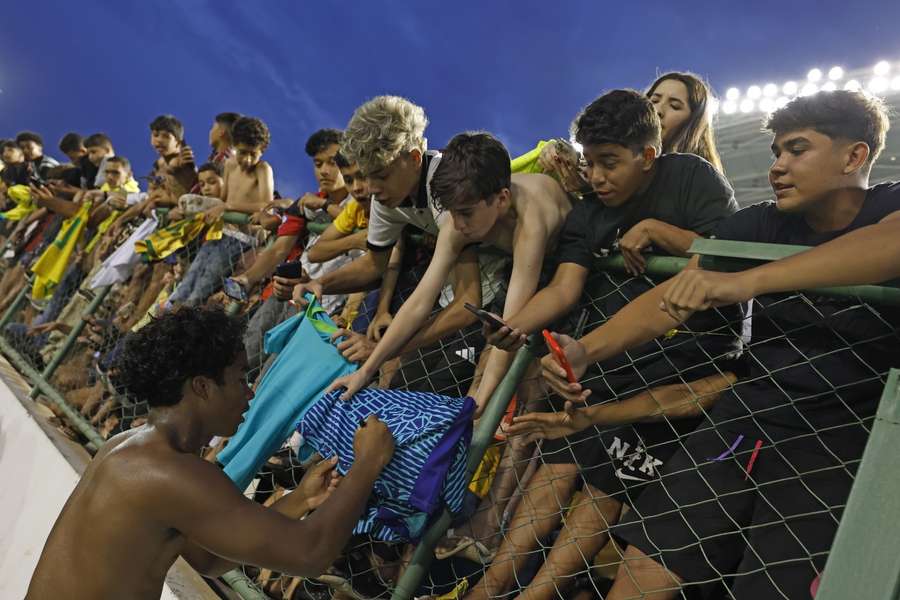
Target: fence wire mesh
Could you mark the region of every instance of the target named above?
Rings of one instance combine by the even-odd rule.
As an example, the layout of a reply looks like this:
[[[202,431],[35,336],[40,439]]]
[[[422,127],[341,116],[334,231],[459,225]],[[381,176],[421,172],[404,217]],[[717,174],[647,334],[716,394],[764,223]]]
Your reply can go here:
[[[529,435],[506,438],[501,430],[470,485],[464,509],[435,551],[436,559],[415,594],[451,598],[604,598],[616,574],[643,586],[646,563],[623,561],[629,543],[683,578],[656,584],[658,590],[690,598],[803,598],[824,566],[890,367],[897,366],[898,308],[809,293],[795,293],[757,299],[749,306],[706,311],[661,338],[590,368],[581,381],[592,391],[585,406],[568,406],[545,390],[533,365],[519,384],[514,413],[532,424]],[[242,274],[273,247],[274,232],[255,225],[215,238],[203,226],[187,236],[192,223],[157,228],[152,216],[139,216],[111,232],[81,231],[50,293],[38,299],[29,268],[66,231],[64,219],[50,215],[31,236],[9,237],[0,289],[3,352],[36,384],[33,396],[53,410],[62,432],[95,448],[105,439],[147,422],[148,405],[132,402],[111,383],[110,368],[126,334],[139,328],[160,311],[179,305],[219,304],[247,319],[251,379],[255,384],[275,358],[264,355],[263,334],[297,310],[265,293],[267,276],[249,287],[246,301],[233,300],[221,290],[226,278]],[[389,598],[411,555],[411,546],[359,535],[324,576],[308,580],[248,566],[242,572],[269,598]],[[479,326],[472,325],[386,364],[375,386],[464,397],[486,346]],[[553,327],[560,332],[591,331],[661,279],[659,275],[631,277],[616,269],[598,269],[590,278],[578,307]],[[244,493],[267,506],[298,485],[304,471],[293,439],[283,439]],[[430,257],[427,243],[409,242],[392,311],[414,287]],[[330,304],[333,318],[364,336],[375,300],[350,297]],[[141,236],[156,235],[150,249],[112,277],[108,259]],[[213,439],[202,454],[213,462],[229,440]],[[298,249],[312,240],[297,235]]]

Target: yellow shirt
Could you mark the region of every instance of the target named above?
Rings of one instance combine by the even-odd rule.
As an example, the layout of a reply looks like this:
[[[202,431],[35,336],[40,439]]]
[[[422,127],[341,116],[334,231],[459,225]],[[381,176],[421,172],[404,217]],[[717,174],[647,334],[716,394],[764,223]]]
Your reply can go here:
[[[351,198],[333,221],[334,226],[340,233],[347,234],[353,233],[356,229],[365,229],[368,225],[368,217],[364,207],[358,203],[355,199]]]

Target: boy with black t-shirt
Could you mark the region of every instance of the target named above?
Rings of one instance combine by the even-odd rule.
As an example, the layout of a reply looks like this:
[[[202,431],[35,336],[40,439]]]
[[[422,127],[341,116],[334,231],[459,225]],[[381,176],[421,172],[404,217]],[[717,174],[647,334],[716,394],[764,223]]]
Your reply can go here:
[[[683,585],[728,578],[733,598],[805,597],[824,565],[858,465],[888,369],[898,364],[896,348],[900,315],[896,309],[863,305],[857,301],[779,293],[799,288],[878,282],[877,272],[849,266],[860,261],[859,255],[836,256],[832,250],[830,267],[813,275],[803,255],[734,276],[689,269],[640,297],[594,333],[579,341],[565,340],[565,353],[579,371],[587,361],[608,358],[664,333],[697,310],[755,298],[746,377],[712,408],[705,419],[663,469],[662,477],[649,485],[616,533],[630,545],[609,599],[652,593],[654,598],[675,598]],[[719,224],[714,234],[720,239],[815,246],[900,213],[900,184],[867,185],[871,166],[882,149],[889,124],[882,102],[861,92],[837,91],[797,98],[768,118],[767,128],[774,133],[775,160],[768,174],[777,200],[747,207]],[[545,359],[545,379],[555,388],[577,396],[580,386],[564,382],[556,365]]]
[[[516,349],[524,340],[525,334],[535,332],[570,312],[578,302],[597,257],[611,249],[617,240],[642,249],[651,245],[664,254],[685,255],[693,239],[710,233],[717,223],[737,210],[730,185],[710,164],[698,156],[683,154],[658,155],[660,144],[660,123],[654,107],[644,95],[628,90],[614,90],[590,103],[572,124],[575,138],[584,148],[588,178],[595,193],[573,207],[562,230],[556,254],[559,264],[552,281],[501,328],[489,336],[489,341],[505,349]],[[600,432],[592,428],[565,438],[546,441],[542,447],[542,464],[532,478],[490,570],[468,598],[484,598],[501,594],[516,581],[516,570],[521,567],[538,542],[554,529],[580,475],[584,480],[586,501],[576,504],[543,567],[526,592],[527,597],[556,597],[556,588],[577,571],[606,543],[606,527],[618,519],[623,502],[640,491],[667,457],[675,452],[678,433],[688,433],[694,425],[689,421],[629,425]],[[688,324],[688,331],[717,333],[725,335],[682,335],[638,348],[625,359],[598,364],[591,404],[627,398],[649,387],[694,380],[717,374],[721,369],[712,358],[738,351],[738,336],[730,331],[727,318],[710,314]],[[607,318],[652,286],[646,279],[633,278],[592,299],[592,324]],[[588,400],[586,391],[578,400]]]

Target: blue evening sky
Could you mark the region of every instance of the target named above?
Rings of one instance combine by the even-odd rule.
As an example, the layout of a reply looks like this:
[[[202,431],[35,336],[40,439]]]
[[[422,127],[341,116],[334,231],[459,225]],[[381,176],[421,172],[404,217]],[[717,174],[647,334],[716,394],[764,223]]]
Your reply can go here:
[[[147,125],[156,114],[172,112],[185,123],[188,142],[204,157],[211,118],[217,111],[237,111],[264,119],[272,130],[272,144],[266,156],[275,169],[276,188],[290,195],[315,189],[309,162],[302,150],[306,137],[319,127],[343,127],[356,105],[383,92],[403,95],[424,106],[431,123],[427,133],[431,147],[440,147],[459,130],[486,129],[501,137],[514,155],[529,149],[538,138],[564,135],[575,112],[605,89],[626,86],[644,88],[660,70],[687,69],[706,77],[721,96],[726,88],[803,77],[811,67],[863,68],[882,58],[900,61],[900,2],[684,2],[613,2],[597,0],[408,2],[380,0],[345,2],[293,0],[158,0],[138,2],[104,0],[44,1],[39,3],[9,2],[4,6],[4,31],[0,39],[0,133],[4,138],[23,128],[43,133],[49,155],[60,156],[55,143],[68,130],[109,133],[119,153],[131,158],[138,174],[146,174],[153,158]]]

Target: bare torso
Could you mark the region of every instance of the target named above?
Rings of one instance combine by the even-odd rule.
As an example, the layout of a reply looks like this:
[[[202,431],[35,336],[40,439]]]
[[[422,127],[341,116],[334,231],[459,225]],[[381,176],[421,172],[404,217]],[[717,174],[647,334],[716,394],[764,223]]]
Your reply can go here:
[[[513,256],[517,238],[528,219],[539,219],[545,224],[549,236],[546,247],[549,252],[554,248],[560,231],[567,215],[572,207],[570,199],[558,183],[549,176],[537,174],[513,174],[511,180],[514,203],[510,218],[498,223],[485,243],[494,246]]]
[[[120,598],[159,599],[168,570],[180,554],[186,542],[182,535],[154,519],[153,504],[163,499],[148,497],[141,479],[157,476],[170,462],[184,460],[176,452],[146,435],[143,427],[114,437],[92,461],[64,507],[47,541],[31,582],[26,600],[57,598],[94,600]]]

